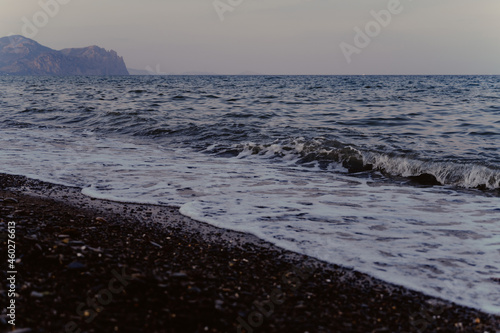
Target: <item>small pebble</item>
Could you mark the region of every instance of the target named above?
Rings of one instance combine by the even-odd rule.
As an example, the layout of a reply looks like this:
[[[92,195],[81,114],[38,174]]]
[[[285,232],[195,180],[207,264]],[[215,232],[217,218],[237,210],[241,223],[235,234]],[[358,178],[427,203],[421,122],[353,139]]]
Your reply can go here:
[[[30,328],[20,328],[22,329],[18,329],[11,331],[9,332],[11,333],[27,333],[32,332],[32,329]]]
[[[176,272],[178,273],[173,273],[172,272],[171,277],[176,278],[187,278],[187,274],[186,274],[182,272]]]
[[[18,202],[19,201],[13,198],[6,198],[2,201],[5,203],[17,204]]]
[[[71,263],[66,266],[69,269],[82,269],[86,267],[86,265],[81,263],[77,261],[75,261]]]

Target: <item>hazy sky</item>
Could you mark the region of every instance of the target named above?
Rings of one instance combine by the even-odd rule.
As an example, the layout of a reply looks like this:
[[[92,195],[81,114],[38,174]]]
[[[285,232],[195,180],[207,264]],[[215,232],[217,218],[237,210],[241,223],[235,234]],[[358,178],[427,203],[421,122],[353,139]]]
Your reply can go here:
[[[54,49],[95,45],[114,50],[123,56],[129,68],[157,70],[168,73],[199,71],[232,74],[250,71],[266,74],[500,74],[500,0],[401,0],[397,7],[398,0],[214,0],[68,0],[0,0],[0,36],[22,34]],[[378,23],[372,12],[390,14],[381,16]]]

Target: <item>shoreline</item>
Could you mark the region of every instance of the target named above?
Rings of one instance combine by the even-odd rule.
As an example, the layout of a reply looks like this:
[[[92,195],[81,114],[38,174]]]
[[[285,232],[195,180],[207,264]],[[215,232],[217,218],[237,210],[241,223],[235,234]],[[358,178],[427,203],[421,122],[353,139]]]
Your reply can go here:
[[[0,174],[0,196],[1,254],[6,257],[4,231],[10,221],[16,222],[17,268],[16,328],[29,328],[33,332],[303,332],[405,332],[432,331],[457,332],[500,332],[500,317],[458,305],[397,286],[355,271],[284,250],[251,235],[218,228],[183,216],[176,207],[121,203],[90,198],[81,194],[81,189],[52,184],[23,177]],[[10,329],[3,311],[0,317],[0,329]],[[2,307],[5,312],[7,297],[2,297]],[[2,269],[2,281],[6,281],[7,271]],[[4,283],[0,294],[7,295]]]

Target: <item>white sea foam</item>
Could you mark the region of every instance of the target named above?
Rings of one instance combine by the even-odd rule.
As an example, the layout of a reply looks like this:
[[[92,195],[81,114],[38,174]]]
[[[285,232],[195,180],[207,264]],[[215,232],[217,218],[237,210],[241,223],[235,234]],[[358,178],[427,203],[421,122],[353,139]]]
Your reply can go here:
[[[323,170],[298,166],[291,161],[267,159],[245,153],[236,158],[221,158],[189,150],[153,146],[149,144],[100,137],[92,133],[75,134],[48,130],[20,129],[4,131],[0,136],[0,171],[14,174],[21,174],[48,181],[84,187],[84,194],[100,198],[128,202],[155,203],[179,206],[183,214],[220,227],[251,233],[284,248],[334,263],[350,267],[388,281],[491,313],[500,314],[500,285],[492,279],[500,279],[500,199],[460,192],[447,188],[419,188],[386,184]]]
[[[434,175],[441,184],[464,188],[482,188],[493,190],[500,188],[500,170],[472,163],[467,164],[448,161],[429,161],[412,158],[360,150],[353,147],[344,145],[339,142],[329,142],[323,138],[318,138],[308,141],[303,138],[297,138],[287,141],[264,145],[249,142],[242,146],[237,144],[237,148],[243,148],[238,157],[244,157],[255,155],[262,157],[278,157],[290,161],[298,161],[309,156],[316,162],[322,161],[333,164],[330,167],[342,168],[343,162],[348,161],[354,157],[366,166],[370,165],[372,169],[380,171],[389,176],[396,177],[408,177],[429,174]]]

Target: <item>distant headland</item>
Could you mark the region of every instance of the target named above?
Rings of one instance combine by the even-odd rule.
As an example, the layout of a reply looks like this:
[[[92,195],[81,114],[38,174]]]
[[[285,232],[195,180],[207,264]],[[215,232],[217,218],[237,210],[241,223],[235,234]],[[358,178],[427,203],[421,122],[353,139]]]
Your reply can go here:
[[[69,48],[57,51],[42,45],[31,39],[18,35],[0,38],[0,75],[129,75],[124,60],[113,50],[108,51],[98,46],[92,46],[81,48]]]

